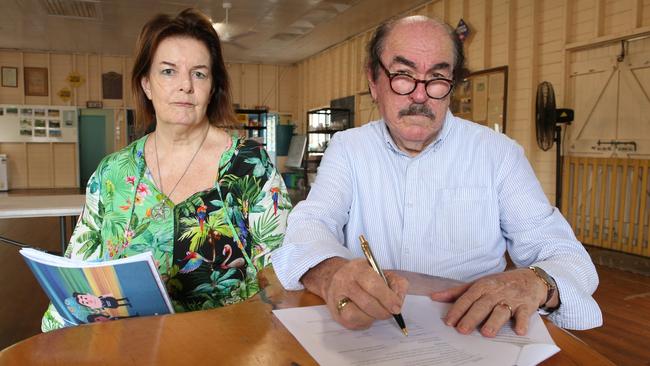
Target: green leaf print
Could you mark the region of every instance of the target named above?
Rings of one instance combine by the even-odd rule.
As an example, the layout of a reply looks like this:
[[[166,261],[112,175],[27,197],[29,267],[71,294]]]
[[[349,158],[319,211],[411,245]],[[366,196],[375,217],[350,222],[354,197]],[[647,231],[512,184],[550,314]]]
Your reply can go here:
[[[232,268],[222,274],[222,273],[218,271],[214,271],[210,276],[210,283],[204,283],[196,287],[192,292],[198,294],[221,295],[229,293],[231,288],[237,285],[240,281],[236,279],[229,278],[236,273],[236,269]]]
[[[282,243],[284,237],[283,233],[275,233],[275,232],[279,225],[279,216],[274,215],[271,208],[265,212],[260,218],[254,221],[251,231],[253,241],[256,245],[253,256],[253,262],[256,268],[260,269],[267,265],[268,255]]]
[[[100,185],[95,176],[93,175],[89,181],[87,185],[88,188],[91,194],[93,194],[97,192],[99,190],[100,186]]]
[[[49,310],[44,315],[41,325],[42,331],[46,332],[60,328],[60,323],[54,317]]]
[[[82,243],[76,253],[80,255],[83,255],[83,259],[86,260],[94,253],[100,248],[99,255],[102,256],[104,249],[102,245],[102,239],[99,231],[92,230],[84,233],[78,236],[77,241],[78,243]]]
[[[265,175],[266,171],[266,168],[260,159],[261,158],[254,157],[252,158],[248,158],[244,161],[249,164],[254,165],[253,171],[253,175],[256,177],[260,177]]]
[[[196,252],[201,245],[206,241],[210,232],[216,232],[227,237],[232,237],[232,234],[227,223],[224,222],[223,217],[223,208],[219,210],[210,212],[204,223],[204,227],[202,231],[197,219],[193,217],[184,217],[180,219],[181,227],[185,229],[179,238],[179,240],[183,240],[190,239],[190,251]]]
[[[134,175],[137,170],[137,163],[134,155],[130,154],[122,154],[118,160],[117,164],[119,175],[123,177]]]
[[[102,201],[100,200],[98,203],[98,210],[97,215],[100,219],[101,218],[104,216],[105,212],[105,207]]]
[[[118,236],[125,231],[127,218],[119,213],[120,212],[115,212],[111,211],[106,213],[103,218],[103,227],[111,233],[111,236]]]
[[[136,237],[140,235],[146,231],[149,226],[151,222],[148,220],[137,226],[134,231],[133,237]]]

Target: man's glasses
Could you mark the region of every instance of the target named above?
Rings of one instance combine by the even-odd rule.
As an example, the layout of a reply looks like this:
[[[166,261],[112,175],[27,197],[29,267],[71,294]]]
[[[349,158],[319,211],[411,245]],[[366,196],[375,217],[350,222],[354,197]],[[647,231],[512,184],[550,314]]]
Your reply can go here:
[[[382,62],[379,63],[389,79],[390,86],[393,92],[399,95],[409,95],[417,88],[418,83],[423,83],[425,86],[426,93],[430,98],[439,100],[445,98],[451,91],[454,85],[453,80],[439,77],[427,80],[423,80],[417,79],[407,74],[401,73],[392,73],[384,66]]]

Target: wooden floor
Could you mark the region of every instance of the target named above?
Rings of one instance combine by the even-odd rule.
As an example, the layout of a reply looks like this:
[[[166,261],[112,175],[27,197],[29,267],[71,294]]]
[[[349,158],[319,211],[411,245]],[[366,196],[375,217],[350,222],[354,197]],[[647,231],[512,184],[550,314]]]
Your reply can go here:
[[[618,365],[637,365],[650,366],[650,277],[597,265],[600,279],[600,285],[594,296],[603,311],[605,325],[596,329],[585,331],[573,331],[574,334]],[[15,248],[0,243],[0,277],[2,281],[0,288],[0,349],[33,335],[39,332],[41,315],[47,303],[47,299]],[[0,235],[55,251],[59,246],[59,224],[57,218],[44,218],[42,219],[20,219],[0,220]],[[37,191],[26,194],[50,193],[47,191]],[[62,191],[57,193],[68,194],[77,192]],[[11,192],[14,194],[26,192]]]
[[[597,265],[600,280],[600,284],[594,296],[603,311],[604,323],[603,327],[585,331],[572,331],[576,336],[584,341],[618,365],[650,365],[650,277]]]

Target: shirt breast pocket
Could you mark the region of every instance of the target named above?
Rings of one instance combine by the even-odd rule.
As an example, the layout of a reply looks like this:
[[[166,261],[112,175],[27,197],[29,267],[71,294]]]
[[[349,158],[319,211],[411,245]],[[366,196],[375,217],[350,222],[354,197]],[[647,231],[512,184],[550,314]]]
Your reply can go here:
[[[433,235],[439,238],[434,241],[440,244],[443,249],[456,252],[474,249],[482,245],[487,238],[487,229],[489,209],[489,190],[484,187],[457,187],[437,190],[436,221],[436,231]]]

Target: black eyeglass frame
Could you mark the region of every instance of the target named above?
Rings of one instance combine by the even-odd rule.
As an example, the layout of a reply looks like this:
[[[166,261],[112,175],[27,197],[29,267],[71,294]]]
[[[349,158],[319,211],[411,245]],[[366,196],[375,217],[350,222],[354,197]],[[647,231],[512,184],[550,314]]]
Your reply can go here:
[[[454,80],[440,77],[434,78],[427,80],[418,79],[408,74],[402,73],[391,73],[384,65],[380,60],[379,64],[385,73],[389,80],[389,85],[391,89],[395,94],[402,95],[410,95],[417,88],[418,84],[422,83],[425,87],[425,91],[428,97],[432,99],[439,100],[446,98],[450,94],[454,87]],[[393,87],[392,83],[393,79],[398,76],[406,77],[414,80],[413,89],[408,92],[404,93],[400,93],[396,91]],[[430,95],[427,89],[428,85],[432,82],[441,80],[447,82],[449,85],[449,90],[443,96],[439,97],[434,97]]]

